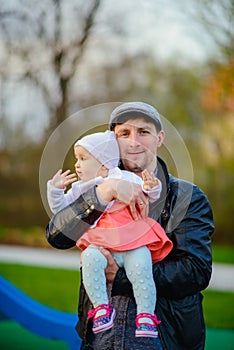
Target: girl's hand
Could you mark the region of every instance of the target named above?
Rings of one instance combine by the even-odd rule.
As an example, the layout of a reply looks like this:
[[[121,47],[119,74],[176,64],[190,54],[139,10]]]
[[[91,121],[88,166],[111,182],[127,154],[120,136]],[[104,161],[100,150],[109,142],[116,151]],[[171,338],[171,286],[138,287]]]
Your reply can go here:
[[[158,185],[158,179],[156,178],[155,177],[153,172],[152,171],[149,175],[149,172],[145,169],[142,173],[142,178],[144,182],[144,186],[143,184],[144,190],[148,191],[152,189],[154,187]]]
[[[61,168],[53,177],[51,181],[51,185],[52,185],[57,188],[61,189],[65,189],[68,185],[78,180],[75,173],[72,173],[72,175],[70,170],[67,170],[64,172],[63,173]]]

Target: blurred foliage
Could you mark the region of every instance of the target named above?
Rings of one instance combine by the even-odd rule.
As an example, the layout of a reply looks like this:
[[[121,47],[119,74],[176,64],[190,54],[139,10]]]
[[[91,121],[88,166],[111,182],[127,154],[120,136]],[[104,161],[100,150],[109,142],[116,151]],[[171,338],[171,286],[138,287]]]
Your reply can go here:
[[[234,186],[233,182],[234,166],[234,99],[233,78],[234,78],[232,21],[233,17],[233,1],[195,1],[191,7],[185,0],[181,16],[191,15],[191,19],[213,37],[220,50],[218,54],[205,62],[184,64],[179,56],[163,62],[154,53],[143,49],[138,53],[128,50],[129,41],[124,38],[127,32],[123,26],[128,24],[128,16],[123,21],[105,22],[105,26],[114,36],[113,42],[106,40],[92,40],[102,27],[104,22],[99,18],[102,1],[89,1],[84,7],[82,1],[69,3],[70,9],[74,7],[71,18],[72,32],[63,24],[68,12],[63,14],[65,3],[54,0],[50,2],[51,11],[45,11],[44,5],[32,9],[34,3],[27,1],[21,1],[22,5],[13,11],[6,11],[8,4],[1,4],[0,9],[1,43],[5,49],[0,71],[1,87],[7,86],[7,82],[15,79],[23,86],[30,80],[30,90],[36,89],[36,95],[43,96],[48,113],[49,125],[54,127],[44,132],[44,138],[27,138],[24,132],[26,124],[23,118],[20,125],[11,129],[7,109],[12,102],[2,88],[0,96],[0,197],[0,222],[3,227],[45,227],[49,219],[41,201],[39,185],[39,170],[40,160],[47,140],[54,128],[71,113],[85,107],[106,102],[140,100],[153,104],[174,125],[184,140],[191,156],[194,173],[194,182],[206,192],[213,206],[216,228],[214,241],[230,244],[234,244],[232,218],[234,211]],[[74,159],[71,148],[63,167],[73,168]],[[38,103],[29,114],[30,122],[38,117],[34,112],[40,108]],[[170,170],[174,171],[173,161],[168,153]],[[217,19],[222,13],[222,21],[217,24]],[[117,6],[115,16],[120,15]],[[48,20],[51,20],[52,26],[48,27]],[[19,32],[16,23],[21,24]],[[119,47],[117,38],[122,40]],[[151,2],[152,10],[156,4]],[[20,34],[21,40],[16,40]],[[39,128],[34,133],[40,132]]]
[[[7,150],[0,151],[0,161],[1,165],[0,176],[0,194],[1,198],[0,205],[0,220],[2,225],[14,227],[33,226],[45,226],[48,221],[48,217],[43,207],[40,197],[39,182],[38,175],[40,159],[42,150],[41,146],[31,144],[24,149],[18,149],[10,152]]]
[[[85,3],[81,1],[73,0],[68,4],[60,0],[49,0],[45,1],[38,6],[34,1],[24,0],[26,1],[14,1],[10,4],[4,3],[0,4],[0,36],[3,54],[0,60],[5,69],[0,69],[0,74],[5,85],[12,80],[16,82],[23,82],[29,85],[29,88],[33,88],[37,90],[38,99],[41,97],[49,113],[49,125],[52,129],[65,120],[69,112],[69,103],[70,85],[78,67],[83,55],[92,30],[101,0],[91,0]]]
[[[185,141],[192,160],[194,173],[194,181],[203,189],[210,199],[214,211],[216,231],[213,241],[234,244],[234,237],[232,233],[232,217],[234,210],[234,187],[233,183],[234,165],[234,133],[233,102],[234,98],[233,91],[230,87],[230,81],[233,77],[233,70],[229,74],[225,74],[219,79],[219,70],[226,70],[225,66],[218,65],[201,79],[193,67],[187,68],[174,65],[165,66],[159,70],[154,62],[140,57],[140,62],[145,65],[141,73],[146,87],[143,93],[148,92],[148,97],[141,98],[143,91],[140,84],[136,82],[134,74],[129,82],[129,92],[125,91],[121,99],[120,95],[121,91],[116,90],[121,100],[132,100],[136,89],[135,100],[140,99],[153,104],[173,123]],[[0,219],[3,226],[46,226],[48,219],[40,199],[38,174],[40,159],[43,149],[44,143],[31,143],[23,147],[11,150],[3,149],[0,153],[1,168],[0,173],[0,194],[2,199],[0,205]],[[72,148],[65,162],[65,167],[73,168],[74,158]],[[138,62],[137,61],[129,66],[130,77],[133,69]],[[207,72],[206,67],[200,67],[199,71]],[[214,86],[214,98],[209,97]],[[121,74],[121,69],[116,69],[116,74]],[[107,101],[114,98],[106,96]],[[94,96],[90,95],[90,103]],[[153,100],[156,95],[158,100]],[[98,92],[102,91],[101,86]],[[152,74],[154,78],[152,83]]]
[[[30,226],[26,227],[14,227],[7,226],[9,227],[0,227],[0,240],[1,244],[9,244],[21,246],[29,246],[45,248],[49,248],[51,247],[48,243],[45,236],[45,229],[42,227],[34,227]]]
[[[200,166],[202,165],[198,171],[198,178],[204,187],[213,205],[216,225],[219,236],[218,240],[234,243],[231,226],[232,217],[234,210],[234,186],[233,182],[234,166],[234,88],[233,84],[234,72],[234,62],[232,61],[225,64],[216,64],[213,68],[212,74],[204,80],[202,93],[202,98],[203,122],[201,130],[200,150],[199,155]]]

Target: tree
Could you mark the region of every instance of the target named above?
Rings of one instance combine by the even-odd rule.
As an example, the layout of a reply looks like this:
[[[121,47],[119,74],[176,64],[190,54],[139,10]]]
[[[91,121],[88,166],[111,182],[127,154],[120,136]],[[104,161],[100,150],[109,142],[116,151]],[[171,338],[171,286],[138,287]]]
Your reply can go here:
[[[68,116],[69,110],[69,88],[73,77],[80,63],[95,25],[95,18],[102,0],[76,1],[48,0],[41,2],[29,0],[21,0],[12,4],[5,3],[0,5],[0,23],[2,44],[6,54],[5,59],[4,71],[0,71],[1,75],[5,75],[9,74],[11,78],[32,83],[40,92],[46,104],[50,118],[50,127],[53,128],[58,125]]]
[[[229,61],[233,59],[234,53],[234,25],[233,27],[234,19],[234,0],[196,0],[191,3],[191,1],[184,1],[180,3],[181,7],[181,12],[187,16],[189,16],[194,24],[193,27],[200,27],[203,31],[205,36],[211,38],[219,49],[220,50],[221,58]]]

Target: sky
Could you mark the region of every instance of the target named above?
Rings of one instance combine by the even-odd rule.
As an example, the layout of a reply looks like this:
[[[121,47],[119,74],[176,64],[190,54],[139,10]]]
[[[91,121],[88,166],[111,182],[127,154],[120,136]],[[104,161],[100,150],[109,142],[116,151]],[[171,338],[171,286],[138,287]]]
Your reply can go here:
[[[208,35],[195,19],[191,20],[187,9],[183,13],[183,4],[188,4],[187,0],[143,0],[139,1],[131,0],[118,0],[118,6],[113,8],[113,1],[104,0],[102,10],[99,16],[103,22],[107,21],[107,26],[112,23],[117,27],[120,25],[125,28],[127,35],[118,38],[122,41],[126,40],[128,45],[128,49],[137,52],[140,50],[152,50],[157,58],[162,60],[174,57],[178,55],[186,62],[191,61],[204,61],[209,56],[213,54],[217,54],[217,48]],[[108,40],[114,40],[113,37]]]

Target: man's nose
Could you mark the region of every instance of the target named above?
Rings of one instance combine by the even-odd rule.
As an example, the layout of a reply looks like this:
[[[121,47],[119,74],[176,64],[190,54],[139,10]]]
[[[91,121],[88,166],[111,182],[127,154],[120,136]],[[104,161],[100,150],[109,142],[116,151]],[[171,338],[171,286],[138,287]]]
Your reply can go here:
[[[138,136],[136,132],[132,132],[129,137],[129,140],[131,145],[135,145],[139,143]]]

